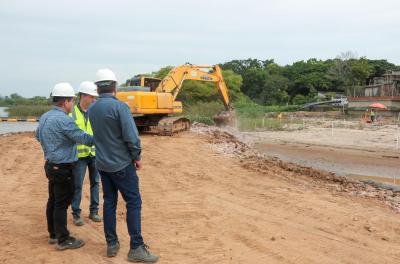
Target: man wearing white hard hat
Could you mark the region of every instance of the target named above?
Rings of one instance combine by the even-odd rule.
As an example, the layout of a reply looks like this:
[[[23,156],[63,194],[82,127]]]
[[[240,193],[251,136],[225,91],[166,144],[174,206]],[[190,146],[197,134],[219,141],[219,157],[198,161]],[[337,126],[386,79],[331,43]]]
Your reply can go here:
[[[56,244],[57,250],[74,249],[84,246],[84,241],[70,236],[67,226],[67,210],[72,200],[74,193],[74,177],[72,171],[77,159],[77,143],[93,146],[93,137],[80,129],[68,115],[71,111],[74,105],[75,97],[75,93],[72,87],[69,83],[57,83],[52,91],[53,108],[41,116],[38,127],[36,131],[36,138],[41,144],[46,162],[45,163],[45,172],[48,179],[48,198],[46,212],[48,230],[50,238],[48,244]]]
[[[81,144],[77,145],[78,159],[73,171],[75,182],[75,193],[71,205],[74,224],[78,226],[84,225],[84,221],[81,215],[81,210],[80,206],[82,194],[82,189],[86,170],[88,168],[90,184],[90,195],[89,218],[90,219],[95,222],[101,222],[101,218],[98,214],[99,206],[99,175],[95,165],[95,146],[88,146]],[[88,118],[88,109],[90,105],[96,101],[97,93],[97,87],[93,82],[85,81],[80,84],[78,94],[79,102],[74,107],[69,115],[73,118],[78,127],[87,133],[93,135],[91,124]]]
[[[104,202],[103,207],[104,230],[107,244],[107,257],[116,257],[120,247],[118,236],[116,230],[116,210],[119,190],[126,203],[127,212],[126,219],[128,230],[130,237],[130,249],[128,255],[128,260],[134,262],[156,262],[158,257],[150,252],[144,243],[141,232],[141,208],[142,202],[139,187],[139,179],[136,171],[141,168],[141,146],[138,131],[128,105],[119,100],[115,97],[116,93],[117,81],[115,74],[110,69],[102,69],[97,72],[97,77],[96,82],[99,98],[96,103],[89,107],[89,118],[92,125],[96,147],[96,165],[101,176],[103,191]]]

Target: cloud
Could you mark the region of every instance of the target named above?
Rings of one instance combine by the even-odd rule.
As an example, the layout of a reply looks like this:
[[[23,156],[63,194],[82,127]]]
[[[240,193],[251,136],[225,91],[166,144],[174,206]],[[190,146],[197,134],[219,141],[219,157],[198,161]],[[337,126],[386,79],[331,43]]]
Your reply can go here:
[[[396,32],[400,19],[397,13],[400,7],[400,2],[387,0],[376,1],[342,0],[313,0],[226,1],[182,1],[178,0],[162,1],[75,1],[15,1],[3,0],[0,4],[0,28],[3,40],[0,44],[1,70],[3,76],[0,80],[0,95],[17,92],[26,96],[47,95],[55,83],[66,80],[77,86],[81,81],[93,79],[97,68],[108,67],[114,70],[122,81],[137,73],[154,71],[165,65],[176,65],[188,62],[200,64],[212,64],[249,57],[264,59],[273,58],[281,65],[312,57],[323,59],[334,57],[343,51],[352,50],[362,56],[387,59],[400,65],[400,52],[397,46],[400,36]]]

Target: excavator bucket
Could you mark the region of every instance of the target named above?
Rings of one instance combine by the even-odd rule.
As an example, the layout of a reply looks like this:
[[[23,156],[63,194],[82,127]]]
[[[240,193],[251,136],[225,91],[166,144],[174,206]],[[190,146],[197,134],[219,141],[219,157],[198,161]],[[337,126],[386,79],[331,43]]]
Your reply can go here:
[[[213,119],[214,121],[217,126],[234,126],[235,120],[235,112],[233,109],[231,110],[221,112],[213,117]]]

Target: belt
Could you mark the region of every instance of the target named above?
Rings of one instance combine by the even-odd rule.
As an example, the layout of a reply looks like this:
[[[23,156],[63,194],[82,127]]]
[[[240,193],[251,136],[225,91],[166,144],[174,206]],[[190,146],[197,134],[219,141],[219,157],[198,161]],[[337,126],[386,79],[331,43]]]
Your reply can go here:
[[[54,166],[58,167],[62,169],[69,169],[74,167],[76,163],[77,162],[67,163],[54,163],[47,160],[46,161],[46,165],[50,166]]]

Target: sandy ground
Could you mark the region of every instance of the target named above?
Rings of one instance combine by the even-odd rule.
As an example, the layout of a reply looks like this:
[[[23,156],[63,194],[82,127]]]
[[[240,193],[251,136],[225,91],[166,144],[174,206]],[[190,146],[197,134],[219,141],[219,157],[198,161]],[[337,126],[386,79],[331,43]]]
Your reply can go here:
[[[332,190],[333,183],[319,183],[303,175],[300,170],[288,169],[268,163],[261,169],[255,169],[245,160],[220,154],[210,144],[208,136],[190,132],[171,137],[143,136],[144,168],[140,173],[143,202],[143,236],[153,251],[161,256],[160,263],[374,263],[400,263],[400,216],[378,199],[362,197]],[[47,181],[44,175],[42,152],[31,133],[0,137],[0,191],[2,195],[0,202],[0,232],[1,236],[0,263],[125,263],[129,245],[125,221],[125,206],[120,202],[118,217],[118,230],[121,242],[120,254],[111,260],[105,256],[105,243],[101,224],[89,222],[78,228],[69,223],[70,232],[86,240],[87,244],[79,250],[59,252],[48,244],[44,213],[47,194]],[[87,180],[82,207],[84,216],[88,213],[88,185]]]
[[[245,139],[253,141],[269,139],[271,141],[289,143],[299,143],[312,145],[362,150],[373,151],[382,150],[380,151],[396,152],[400,155],[400,144],[397,150],[397,134],[399,131],[399,140],[400,138],[400,130],[398,131],[395,126],[374,127],[370,127],[362,129],[336,128],[333,129],[333,134],[331,128],[308,126],[306,124],[306,129],[290,131],[275,131],[253,132],[243,133]]]

